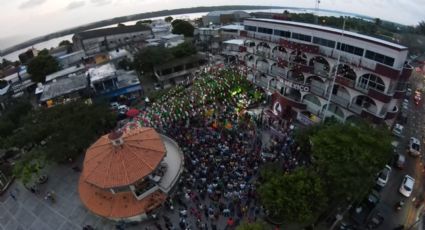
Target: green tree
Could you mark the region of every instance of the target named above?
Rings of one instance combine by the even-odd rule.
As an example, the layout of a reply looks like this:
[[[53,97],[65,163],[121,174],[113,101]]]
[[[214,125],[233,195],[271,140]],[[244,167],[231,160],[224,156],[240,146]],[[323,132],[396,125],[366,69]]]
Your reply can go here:
[[[415,31],[420,34],[425,35],[425,21],[420,21],[416,27],[415,25]]]
[[[189,22],[184,20],[177,19],[173,21],[172,22],[172,28],[173,26],[172,33],[175,34],[182,34],[186,37],[193,37],[194,30],[194,26]]]
[[[126,25],[122,23],[118,23],[117,26],[118,27],[125,27]]]
[[[29,144],[40,145],[41,141],[45,143],[37,155],[42,155],[47,161],[60,162],[64,162],[69,158],[75,158],[81,154],[87,148],[101,135],[109,131],[115,126],[116,116],[108,109],[107,105],[88,105],[83,102],[74,102],[63,105],[58,105],[48,109],[41,109],[27,115],[22,121],[21,127],[9,137],[7,142],[10,146],[14,146],[21,148]]]
[[[121,69],[128,70],[132,70],[133,68],[133,63],[127,58],[125,58],[121,60],[118,63],[118,68]]]
[[[368,124],[359,122],[355,124],[350,124],[330,123],[323,125],[310,134],[311,152],[316,172],[320,175],[325,183],[327,193],[333,201],[338,202],[349,199],[356,200],[361,192],[367,192],[374,185],[375,175],[391,159],[391,142],[392,138],[387,128],[383,127],[372,127]]]
[[[238,226],[237,225],[236,230],[266,230],[268,229],[266,223],[265,223],[261,221],[256,221],[258,222],[250,223],[244,222]]]
[[[134,58],[134,67],[137,71],[142,72],[148,72],[152,71],[154,66],[163,63],[170,61],[173,57],[173,56],[170,50],[163,47],[146,47],[136,54]]]
[[[37,56],[45,56],[49,55],[49,50],[45,49],[43,49],[40,51],[39,52]]]
[[[173,21],[173,17],[169,16],[168,16],[166,17],[165,17],[164,21],[169,23]]]
[[[59,63],[50,55],[38,55],[38,56],[31,60],[28,66],[28,72],[31,76],[32,80],[36,82],[44,82],[45,80],[46,75],[56,72],[60,69],[59,67]]]
[[[60,42],[59,45],[60,46],[72,46],[72,42],[71,42],[68,40],[64,40]]]
[[[326,209],[327,198],[323,184],[319,176],[311,170],[303,168],[300,168],[289,174],[284,174],[280,169],[264,170],[261,177],[265,179],[258,191],[260,195],[261,201],[272,219],[281,220],[292,223],[298,223],[309,224],[315,221],[319,214]]]
[[[172,53],[175,58],[180,58],[192,55],[197,53],[196,47],[193,44],[189,42],[184,42],[175,47],[171,48],[171,51]]]
[[[143,20],[137,21],[135,25],[146,25],[144,26],[148,25],[152,23],[152,20],[148,19],[149,20]]]

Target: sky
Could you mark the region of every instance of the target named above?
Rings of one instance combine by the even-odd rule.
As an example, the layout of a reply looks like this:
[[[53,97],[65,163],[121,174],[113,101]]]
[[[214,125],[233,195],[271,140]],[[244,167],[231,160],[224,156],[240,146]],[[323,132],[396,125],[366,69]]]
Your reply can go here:
[[[165,9],[171,9],[187,7],[221,5],[265,5],[299,7],[314,8],[316,0],[238,0],[159,0],[48,0],[0,0],[0,21],[3,21],[0,25],[0,47],[4,47],[42,35],[64,29],[88,23],[120,16]],[[425,11],[424,13],[425,0],[321,0],[320,8],[355,13],[384,19],[404,24],[413,25],[417,24],[420,20],[425,20]]]

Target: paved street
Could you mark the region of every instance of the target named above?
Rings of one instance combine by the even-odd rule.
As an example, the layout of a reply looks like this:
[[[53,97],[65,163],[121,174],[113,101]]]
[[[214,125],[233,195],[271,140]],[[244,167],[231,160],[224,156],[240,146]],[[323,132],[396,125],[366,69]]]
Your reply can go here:
[[[423,118],[425,112],[424,99],[418,106],[414,104],[413,97],[409,98],[408,122],[405,126],[404,134],[404,138],[398,138],[399,143],[398,152],[406,155],[406,164],[404,169],[402,171],[392,166],[392,171],[389,182],[381,192],[381,201],[377,207],[377,211],[381,212],[386,217],[383,225],[379,229],[385,230],[392,229],[404,223],[405,228],[418,229],[416,228],[420,225],[415,223],[419,214],[418,210],[415,206],[413,200],[418,198],[417,197],[424,192],[423,165],[423,158],[416,158],[409,155],[406,151],[410,137],[415,137],[422,141],[424,135],[425,121]],[[411,196],[408,198],[403,197],[398,191],[403,179],[406,173],[416,179],[414,190]],[[422,79],[418,76],[412,76],[412,92],[417,88],[422,88]],[[405,201],[405,206],[399,211],[395,211],[395,204],[401,200]],[[424,143],[422,143],[422,153],[424,153]]]

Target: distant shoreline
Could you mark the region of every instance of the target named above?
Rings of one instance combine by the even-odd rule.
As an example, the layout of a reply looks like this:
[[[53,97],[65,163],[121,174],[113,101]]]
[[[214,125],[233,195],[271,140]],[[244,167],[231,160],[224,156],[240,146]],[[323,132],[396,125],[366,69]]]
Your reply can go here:
[[[293,7],[283,6],[266,6],[244,5],[229,5],[227,6],[217,6],[201,7],[183,8],[142,13],[118,17],[99,21],[63,30],[51,33],[28,40],[1,50],[0,51],[0,56],[5,56],[21,49],[23,49],[48,40],[76,33],[78,32],[97,28],[125,22],[158,17],[165,17],[171,15],[187,14],[217,11],[242,10],[267,10],[271,9],[294,10],[299,10],[314,11],[314,8]],[[348,15],[353,17],[357,17],[369,20],[374,19],[368,16],[351,13],[325,9],[320,9],[321,12],[326,12],[335,13],[343,15]]]
[[[165,10],[150,12],[136,14],[108,19],[95,22],[63,30],[34,38],[29,40],[12,46],[4,49],[0,51],[0,56],[4,56],[14,52],[21,49],[31,46],[38,43],[52,39],[70,34],[74,34],[78,32],[97,28],[125,22],[130,21],[139,20],[157,17],[165,17],[170,15],[183,14],[197,13],[215,11],[239,10],[270,9],[290,9],[290,7],[270,6],[237,5],[230,6],[218,6],[204,7],[182,8],[170,10]]]

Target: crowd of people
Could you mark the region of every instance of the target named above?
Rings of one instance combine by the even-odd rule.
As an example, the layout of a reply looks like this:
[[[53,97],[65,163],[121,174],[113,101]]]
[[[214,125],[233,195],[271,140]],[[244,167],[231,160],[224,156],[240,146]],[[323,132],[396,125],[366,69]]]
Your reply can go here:
[[[263,157],[263,151],[269,151],[275,154],[273,161],[282,160],[285,170],[291,170],[298,165],[297,155],[299,150],[292,140],[293,126],[288,126],[287,131],[279,137],[273,137],[272,143],[265,145],[262,140],[257,124],[251,116],[243,112],[247,107],[263,100],[262,93],[243,77],[232,71],[224,71],[211,75],[206,75],[196,80],[190,88],[179,86],[161,98],[132,122],[128,123],[125,128],[132,128],[136,126],[151,126],[175,140],[183,151],[185,156],[185,169],[177,190],[167,201],[166,211],[159,215],[159,219],[154,223],[155,229],[216,229],[231,228],[238,225],[240,221],[255,221],[262,212],[258,197],[256,180],[261,164],[268,160]]]

